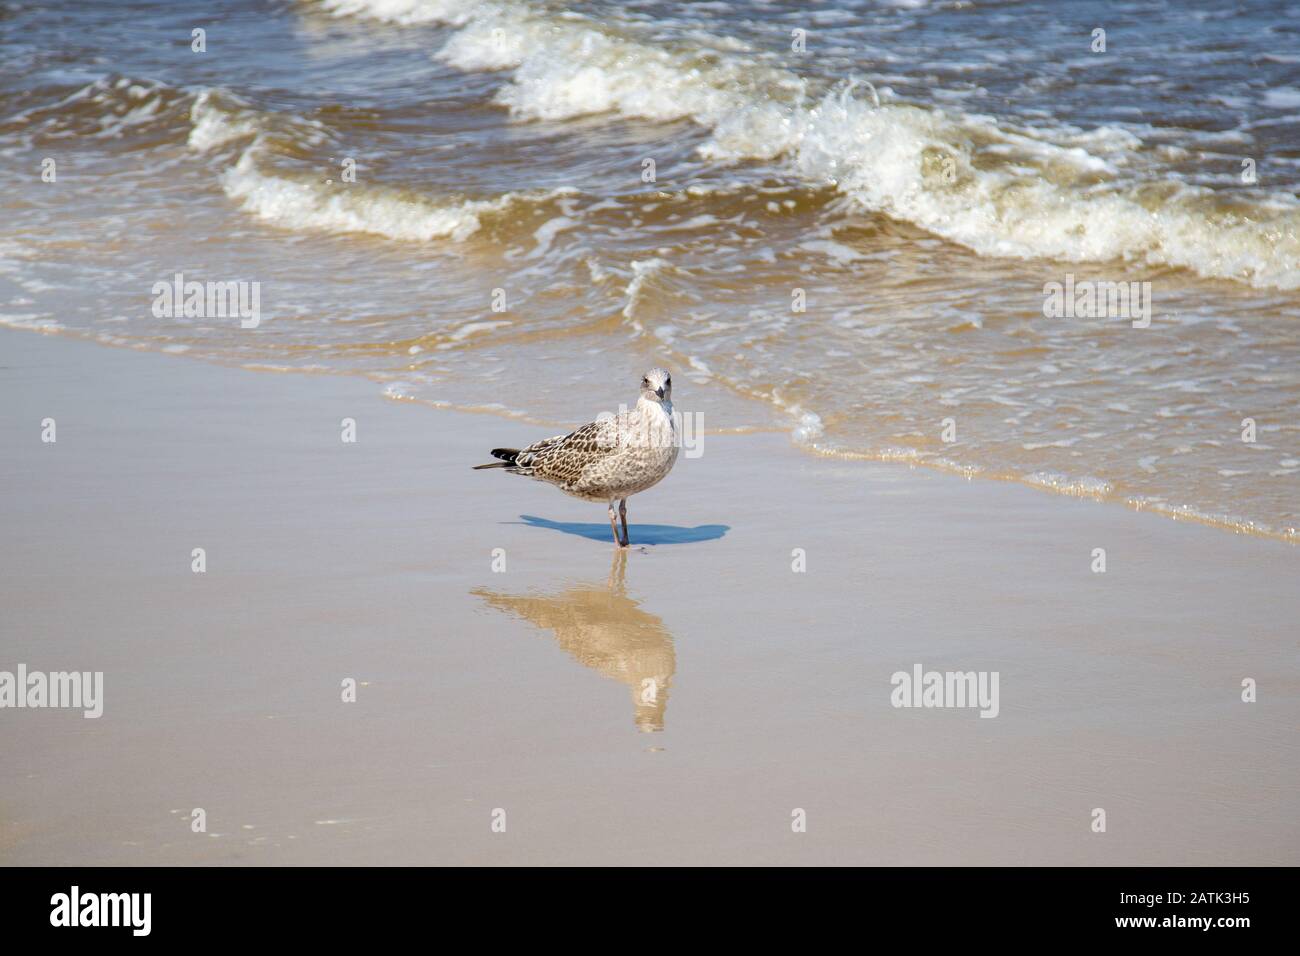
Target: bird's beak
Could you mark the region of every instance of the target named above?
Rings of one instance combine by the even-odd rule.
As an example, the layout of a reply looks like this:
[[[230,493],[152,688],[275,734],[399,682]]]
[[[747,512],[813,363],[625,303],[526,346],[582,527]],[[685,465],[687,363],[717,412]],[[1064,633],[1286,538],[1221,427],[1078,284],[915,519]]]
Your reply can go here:
[[[661,387],[655,389],[656,394],[661,400],[664,396],[664,389]]]

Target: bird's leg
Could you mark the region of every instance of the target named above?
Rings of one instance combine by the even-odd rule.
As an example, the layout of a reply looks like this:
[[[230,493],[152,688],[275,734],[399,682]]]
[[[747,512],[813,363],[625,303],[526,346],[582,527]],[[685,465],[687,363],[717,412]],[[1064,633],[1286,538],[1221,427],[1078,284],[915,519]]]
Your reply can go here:
[[[626,547],[630,544],[629,540],[627,520],[626,498],[620,500],[619,512],[622,528],[622,546]]]
[[[616,546],[622,546],[616,524],[616,514],[613,499],[608,503],[608,513],[612,532]]]

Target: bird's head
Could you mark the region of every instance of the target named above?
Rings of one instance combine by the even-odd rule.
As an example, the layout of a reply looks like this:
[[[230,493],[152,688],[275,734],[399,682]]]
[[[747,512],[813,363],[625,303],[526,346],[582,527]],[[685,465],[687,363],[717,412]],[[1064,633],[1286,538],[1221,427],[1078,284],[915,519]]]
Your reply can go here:
[[[671,380],[669,372],[664,369],[656,367],[646,372],[641,381],[640,390],[641,397],[646,400],[659,403],[671,403]]]

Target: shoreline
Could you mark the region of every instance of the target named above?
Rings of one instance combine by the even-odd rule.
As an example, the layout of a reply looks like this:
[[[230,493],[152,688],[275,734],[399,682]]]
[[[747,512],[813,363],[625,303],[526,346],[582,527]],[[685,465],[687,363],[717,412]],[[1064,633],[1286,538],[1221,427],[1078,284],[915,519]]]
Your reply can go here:
[[[205,359],[192,365],[66,336],[0,329],[0,471],[6,477],[2,669],[104,671],[104,715],[1,709],[0,763],[16,769],[0,796],[0,864],[615,863],[1295,865],[1300,859],[1299,667],[1291,622],[1300,618],[1293,545],[1000,482],[972,482],[937,470],[808,456],[781,434],[709,435],[704,453],[628,504],[633,548],[618,560],[602,510],[519,478],[469,471],[484,448],[540,437],[535,425],[386,399],[360,376],[258,376]],[[1000,673],[1001,706],[995,720],[967,710],[892,707],[890,676],[913,668]],[[646,679],[662,690],[647,710],[636,694]],[[340,443],[342,418],[356,419],[358,443]],[[1240,701],[1241,679],[1258,681],[1258,703]],[[44,417],[57,419],[57,443],[39,441]],[[1090,831],[1094,807],[1107,809],[1108,832]],[[792,809],[807,810],[807,833],[791,832]],[[506,834],[489,828],[496,808],[510,815]],[[340,700],[340,681],[355,679],[356,703]],[[207,833],[190,830],[193,809],[205,809]],[[1095,547],[1106,548],[1107,571],[1091,571]],[[207,570],[192,571],[192,548],[202,546]]]
[[[1193,523],[1233,535],[1265,539],[1300,547],[1300,531],[1261,526],[1252,520],[1199,512],[1188,505],[1169,506],[1137,496],[1106,493],[1077,487],[1082,482],[1096,479],[1079,478],[1070,482],[1070,487],[1058,487],[1045,480],[1034,481],[1033,477],[940,459],[928,460],[908,450],[867,452],[819,446],[816,442],[799,442],[791,436],[800,427],[791,421],[789,427],[753,425],[709,429],[708,434],[721,436],[776,435],[784,436],[795,450],[814,458],[923,468],[969,480],[1007,483],[1054,496],[1089,500],[1135,512],[1154,514],[1169,521]],[[515,409],[469,405],[388,393],[386,388],[395,383],[370,373],[324,368],[277,366],[256,362],[229,362],[210,355],[156,348],[149,345],[108,338],[65,327],[31,327],[9,324],[0,316],[0,331],[63,339],[116,349],[189,359],[223,368],[270,374],[326,376],[362,380],[378,387],[382,398],[395,403],[409,403],[441,412],[488,416],[563,433],[576,425],[536,418]],[[729,400],[743,404],[754,400],[728,393]],[[726,393],[725,386],[709,385]],[[772,409],[757,403],[770,413]]]

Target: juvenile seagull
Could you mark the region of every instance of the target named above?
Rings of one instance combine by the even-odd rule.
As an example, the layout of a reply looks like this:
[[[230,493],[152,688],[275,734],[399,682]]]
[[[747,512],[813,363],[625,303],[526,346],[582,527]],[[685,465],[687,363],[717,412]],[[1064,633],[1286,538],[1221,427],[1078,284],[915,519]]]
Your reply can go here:
[[[639,401],[631,411],[623,410],[616,416],[603,416],[566,435],[541,440],[522,449],[493,449],[490,454],[503,461],[477,466],[474,470],[499,468],[554,484],[567,494],[588,501],[607,501],[610,524],[616,546],[629,546],[625,499],[658,483],[670,472],[678,456],[679,444],[673,415],[670,374],[662,368],[652,368],[641,380]],[[622,526],[621,539],[615,521],[615,501]]]

